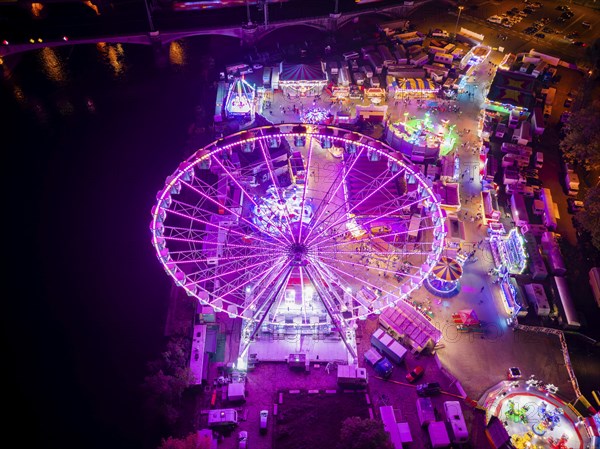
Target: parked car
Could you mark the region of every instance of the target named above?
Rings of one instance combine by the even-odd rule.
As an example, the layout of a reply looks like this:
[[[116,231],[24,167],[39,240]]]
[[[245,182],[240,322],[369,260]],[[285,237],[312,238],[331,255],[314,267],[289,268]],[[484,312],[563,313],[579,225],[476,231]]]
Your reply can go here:
[[[418,395],[424,397],[432,396],[441,393],[441,387],[439,383],[435,382],[428,383],[422,384],[417,385],[416,390]]]
[[[572,105],[573,99],[569,97],[568,96],[565,100],[563,107],[568,108]]]
[[[579,33],[577,32],[572,32],[566,35],[565,36],[566,39],[573,39],[579,37]]]
[[[409,383],[413,383],[417,380],[422,377],[424,373],[424,369],[422,366],[418,365],[413,369],[406,375],[406,379]]]
[[[564,5],[560,5],[556,7],[556,10],[563,11],[568,11],[570,10],[569,6]]]
[[[238,435],[238,448],[241,449],[247,449],[248,447],[248,432],[246,431],[240,431]]]
[[[537,33],[536,32],[535,37],[542,39],[546,38],[545,37],[545,34],[543,33]]]
[[[584,208],[584,204],[583,201],[572,198],[568,198],[567,201],[568,209],[569,213],[574,214],[578,212],[580,210]]]
[[[266,434],[268,429],[268,418],[269,414],[268,410],[261,410],[259,415],[260,417],[259,426],[259,430],[261,434]]]

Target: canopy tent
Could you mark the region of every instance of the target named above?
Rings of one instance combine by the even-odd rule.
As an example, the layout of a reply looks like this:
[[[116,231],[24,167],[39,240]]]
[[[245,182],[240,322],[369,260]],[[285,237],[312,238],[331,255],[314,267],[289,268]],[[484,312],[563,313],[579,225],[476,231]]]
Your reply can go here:
[[[456,260],[443,256],[435,266],[432,271],[435,276],[441,280],[451,282],[457,281],[462,275],[463,270],[460,264]]]
[[[534,106],[535,100],[534,96],[537,85],[536,78],[523,73],[498,70],[493,80],[487,96],[487,102],[514,107],[520,107],[529,110]]]
[[[404,98],[408,96],[426,98],[431,97],[438,92],[438,88],[432,80],[421,78],[398,78],[398,87],[395,89],[394,94],[395,98]]]
[[[427,79],[413,78],[409,78],[407,79],[402,79],[399,84],[399,88],[403,90],[414,91],[436,91],[437,87],[433,81]]]
[[[313,96],[320,95],[322,91],[327,85],[327,75],[321,63],[295,64],[285,62],[281,62],[280,69],[279,85],[285,94],[292,96]]]
[[[302,64],[293,64],[285,62],[282,62],[280,66],[281,67],[280,74],[280,82],[316,81],[326,81],[327,77],[320,63]]]
[[[480,324],[478,317],[473,309],[464,309],[452,314],[453,321],[457,324],[461,324],[467,326],[471,326]]]

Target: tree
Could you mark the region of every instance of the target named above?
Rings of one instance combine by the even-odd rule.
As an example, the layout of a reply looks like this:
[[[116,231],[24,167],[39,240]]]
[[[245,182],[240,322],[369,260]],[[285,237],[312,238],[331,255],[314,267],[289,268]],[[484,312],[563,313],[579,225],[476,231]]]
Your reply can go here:
[[[566,160],[571,163],[575,163],[588,170],[595,170],[600,169],[600,100],[595,100],[591,105],[573,113],[569,118],[564,128],[565,134],[560,143],[560,148]]]
[[[187,436],[179,439],[171,437],[162,440],[160,445],[157,449],[198,449],[198,438],[197,433],[192,433]]]
[[[591,45],[586,48],[586,58],[589,62],[593,71],[592,75],[597,78],[600,67],[600,38],[597,38]]]
[[[366,419],[362,419],[359,417],[349,417],[343,421],[340,436],[340,440],[338,444],[338,448],[343,449],[393,449],[388,435],[384,430],[382,424],[377,421]]]
[[[585,208],[579,211],[576,215],[576,220],[584,230],[590,234],[594,247],[600,250],[600,186],[591,187],[587,192],[584,200]]]

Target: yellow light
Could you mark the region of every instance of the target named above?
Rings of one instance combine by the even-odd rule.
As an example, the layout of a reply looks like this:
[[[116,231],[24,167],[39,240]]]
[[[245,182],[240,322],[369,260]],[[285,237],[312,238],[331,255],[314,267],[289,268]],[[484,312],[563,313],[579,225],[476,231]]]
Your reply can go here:
[[[34,17],[39,18],[44,7],[44,5],[40,3],[32,3],[31,6],[31,12]]]
[[[33,44],[34,42],[35,44],[35,40],[31,38],[30,40],[29,38],[29,42]]]
[[[38,42],[41,43],[44,41],[40,38],[38,38]]]

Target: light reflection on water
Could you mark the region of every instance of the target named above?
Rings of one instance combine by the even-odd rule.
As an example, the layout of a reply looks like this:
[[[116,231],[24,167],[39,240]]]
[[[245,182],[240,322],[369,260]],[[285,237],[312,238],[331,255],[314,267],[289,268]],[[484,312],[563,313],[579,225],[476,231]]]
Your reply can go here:
[[[124,49],[120,43],[114,44],[102,42],[96,45],[104,63],[111,67],[113,76],[118,78],[126,74],[127,68],[125,61]]]
[[[47,78],[61,85],[63,85],[68,79],[65,67],[60,57],[54,49],[49,47],[46,47],[40,50],[39,57],[43,71]]]
[[[174,41],[170,43],[169,50],[169,57],[170,63],[174,66],[182,66],[186,65],[186,55],[185,46],[183,42],[179,41]]]

